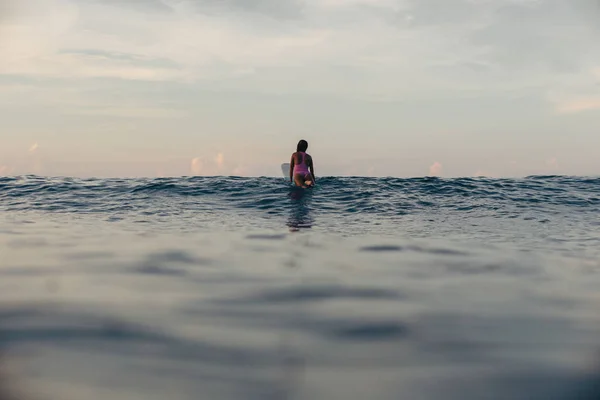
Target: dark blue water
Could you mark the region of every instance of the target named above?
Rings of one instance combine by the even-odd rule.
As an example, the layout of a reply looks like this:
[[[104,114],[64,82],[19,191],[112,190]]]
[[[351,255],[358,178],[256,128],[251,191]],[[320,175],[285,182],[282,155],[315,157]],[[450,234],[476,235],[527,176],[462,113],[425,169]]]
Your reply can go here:
[[[312,190],[293,189],[281,178],[76,179],[28,177],[0,178],[0,365],[7,398],[92,399],[109,397],[116,399],[546,399],[597,398],[600,338],[600,178],[548,176],[517,179],[466,179],[322,178]]]

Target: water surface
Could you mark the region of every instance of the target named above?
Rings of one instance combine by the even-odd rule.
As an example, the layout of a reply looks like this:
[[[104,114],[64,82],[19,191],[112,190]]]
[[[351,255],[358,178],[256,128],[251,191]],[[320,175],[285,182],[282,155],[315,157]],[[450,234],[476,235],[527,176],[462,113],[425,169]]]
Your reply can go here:
[[[534,177],[519,179],[413,179],[325,178],[312,190],[291,189],[281,178],[83,179],[28,177],[0,178],[0,340],[6,398],[81,399],[304,399],[598,399],[600,244],[600,178]]]

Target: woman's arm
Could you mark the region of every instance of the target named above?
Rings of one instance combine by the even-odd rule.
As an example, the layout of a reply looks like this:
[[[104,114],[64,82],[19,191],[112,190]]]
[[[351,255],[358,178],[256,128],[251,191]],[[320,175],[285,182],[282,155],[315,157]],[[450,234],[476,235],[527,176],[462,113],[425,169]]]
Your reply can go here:
[[[290,164],[290,168],[289,173],[291,183],[292,182],[294,182],[294,178],[293,173],[295,164],[295,160],[294,153],[291,158]]]
[[[316,179],[314,169],[314,163],[312,157],[310,159],[309,169],[311,173],[313,180],[314,183],[316,183]]]

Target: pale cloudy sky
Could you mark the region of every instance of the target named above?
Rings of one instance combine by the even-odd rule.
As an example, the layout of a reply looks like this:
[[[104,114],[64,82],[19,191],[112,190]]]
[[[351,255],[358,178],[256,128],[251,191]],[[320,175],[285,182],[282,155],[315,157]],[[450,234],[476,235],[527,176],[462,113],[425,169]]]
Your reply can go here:
[[[535,174],[599,175],[600,163],[600,0],[0,0],[0,175],[27,174],[86,176],[278,175],[300,138],[308,139],[318,175],[441,176],[519,176]]]

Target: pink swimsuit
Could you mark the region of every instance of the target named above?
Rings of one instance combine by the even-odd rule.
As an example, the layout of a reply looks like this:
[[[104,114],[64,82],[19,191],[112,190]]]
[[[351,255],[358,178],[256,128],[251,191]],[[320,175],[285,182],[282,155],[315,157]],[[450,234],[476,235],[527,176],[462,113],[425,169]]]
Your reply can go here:
[[[306,153],[302,152],[297,152],[302,155],[302,162],[299,164],[295,163],[294,168],[293,174],[295,175],[300,174],[304,176],[305,176],[311,173],[310,172],[306,163],[306,159],[307,159]]]

